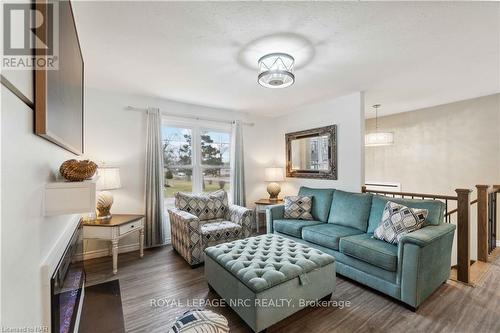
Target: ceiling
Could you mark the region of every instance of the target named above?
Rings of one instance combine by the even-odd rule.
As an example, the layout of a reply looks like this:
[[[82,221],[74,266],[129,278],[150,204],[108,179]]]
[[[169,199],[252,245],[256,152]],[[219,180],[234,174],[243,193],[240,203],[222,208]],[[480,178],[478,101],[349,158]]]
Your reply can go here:
[[[74,2],[73,6],[86,68],[86,85],[91,87],[163,98],[196,104],[272,116],[284,114],[303,104],[337,97],[357,91],[365,91],[366,116],[372,116],[371,104],[382,103],[379,115],[391,114],[500,92],[500,3],[496,2],[205,2]],[[296,58],[296,84],[286,89],[268,89],[257,85],[257,59],[269,52],[287,52]]]

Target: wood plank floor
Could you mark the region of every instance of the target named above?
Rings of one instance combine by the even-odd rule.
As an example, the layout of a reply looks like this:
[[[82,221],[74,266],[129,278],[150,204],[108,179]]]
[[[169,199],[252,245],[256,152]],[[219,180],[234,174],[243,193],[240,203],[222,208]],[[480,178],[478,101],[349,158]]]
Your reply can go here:
[[[331,300],[350,302],[352,306],[341,308],[337,307],[307,308],[268,329],[268,333],[281,332],[425,332],[500,332],[500,257],[491,263],[489,270],[474,288],[450,281],[438,289],[416,312],[412,312],[396,301],[361,285],[341,277],[337,278],[337,288]],[[166,332],[176,317],[191,308],[200,306],[186,303],[194,299],[209,300],[213,303],[218,300],[218,296],[209,290],[204,277],[203,266],[192,270],[183,259],[169,247],[146,250],[143,260],[138,258],[138,253],[134,252],[119,255],[119,271],[115,277],[111,272],[111,257],[105,257],[85,261],[88,285],[119,278],[120,281],[126,332]],[[229,320],[231,332],[252,332],[244,322],[228,307],[216,307],[212,304],[206,307],[225,316]],[[175,306],[152,307],[151,302],[158,299],[179,300]]]

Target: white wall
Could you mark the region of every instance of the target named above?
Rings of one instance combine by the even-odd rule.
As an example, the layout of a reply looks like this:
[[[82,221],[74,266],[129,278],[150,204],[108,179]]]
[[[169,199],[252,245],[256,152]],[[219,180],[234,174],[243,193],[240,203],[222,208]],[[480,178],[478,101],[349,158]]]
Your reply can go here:
[[[285,159],[285,133],[303,130],[335,124],[337,125],[337,148],[338,170],[338,180],[321,180],[311,179],[289,178],[282,185],[282,195],[289,195],[296,194],[300,186],[321,187],[330,187],[350,191],[359,192],[364,182],[364,152],[363,148],[364,138],[364,122],[363,93],[355,93],[332,100],[306,105],[298,108],[292,113],[275,119],[275,131],[278,150],[275,154],[275,163],[284,167]]]
[[[1,218],[1,295],[2,327],[12,327],[48,325],[46,314],[48,300],[42,293],[41,267],[52,253],[59,258],[63,249],[59,245],[68,243],[71,232],[75,228],[78,218],[73,215],[47,218],[42,215],[42,196],[45,183],[51,181],[60,164],[65,160],[76,156],[33,134],[33,111],[2,85],[1,90]],[[17,81],[23,91],[29,93],[29,89],[22,89],[33,85],[28,76],[26,82]]]

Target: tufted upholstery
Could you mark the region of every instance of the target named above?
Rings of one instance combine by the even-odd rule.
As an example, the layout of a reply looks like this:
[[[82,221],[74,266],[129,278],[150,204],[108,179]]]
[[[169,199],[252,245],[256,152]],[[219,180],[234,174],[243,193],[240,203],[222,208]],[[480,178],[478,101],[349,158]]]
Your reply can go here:
[[[334,257],[308,246],[280,236],[268,234],[222,244],[204,249],[205,253],[231,273],[256,293],[297,277],[306,279],[304,274],[334,262]]]

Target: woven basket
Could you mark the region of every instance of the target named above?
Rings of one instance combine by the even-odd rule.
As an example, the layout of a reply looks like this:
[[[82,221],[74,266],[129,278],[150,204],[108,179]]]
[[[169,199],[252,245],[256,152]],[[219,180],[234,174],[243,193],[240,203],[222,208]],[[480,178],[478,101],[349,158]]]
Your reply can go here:
[[[80,161],[73,159],[66,161],[62,163],[59,170],[62,176],[66,179],[70,181],[82,181],[91,178],[95,173],[97,169],[97,165],[93,162],[89,160]]]

